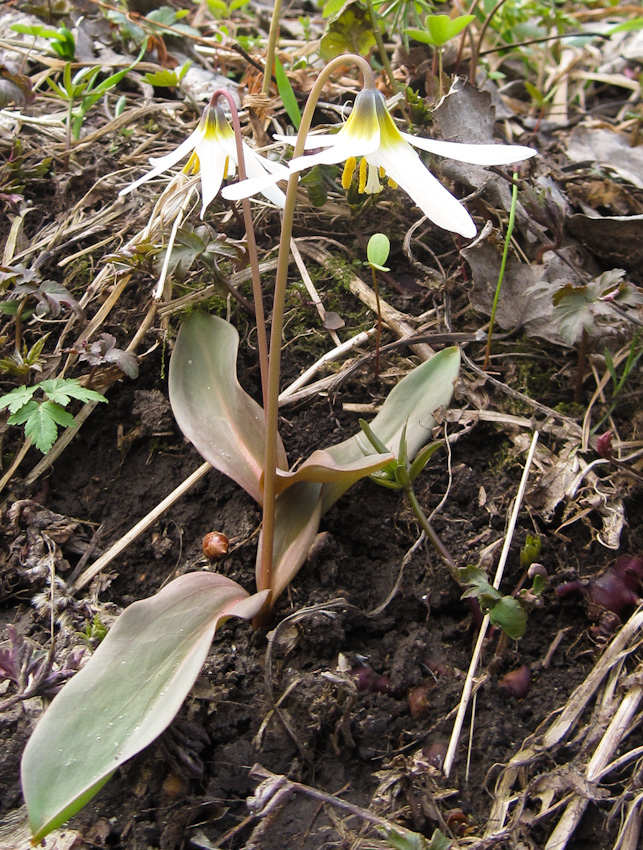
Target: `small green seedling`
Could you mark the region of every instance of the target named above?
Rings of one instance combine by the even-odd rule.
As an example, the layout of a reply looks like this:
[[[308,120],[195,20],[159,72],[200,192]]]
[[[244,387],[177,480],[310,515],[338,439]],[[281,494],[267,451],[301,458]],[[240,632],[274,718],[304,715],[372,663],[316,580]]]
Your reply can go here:
[[[460,583],[459,571],[454,560],[438,536],[421,508],[412,484],[426,466],[436,450],[442,446],[442,440],[423,445],[411,459],[408,449],[406,426],[404,426],[400,437],[397,457],[377,471],[369,476],[374,482],[389,489],[404,491],[421,528],[436,550],[441,555],[455,582]],[[383,444],[366,421],[360,419],[359,424],[368,440],[376,451],[381,452]]]
[[[142,78],[154,87],[163,88],[175,88],[179,86],[192,64],[192,60],[187,60],[177,69],[172,69],[164,68],[158,71],[146,73]]]
[[[56,30],[52,30],[42,25],[36,25],[16,24],[9,27],[15,32],[32,36],[35,38],[40,37],[50,40],[52,50],[61,58],[70,61],[75,60],[75,40],[72,32],[65,27],[61,27]]]
[[[425,29],[405,29],[405,35],[417,41],[436,47],[438,58],[438,76],[440,92],[442,91],[443,54],[444,45],[457,36],[475,19],[475,15],[464,15],[453,18],[445,14],[438,15],[427,15],[425,19]]]
[[[30,387],[20,386],[0,398],[0,410],[7,408],[10,413],[8,424],[25,426],[25,435],[44,455],[50,451],[57,437],[58,427],[73,427],[77,424],[73,416],[65,409],[72,398],[85,402],[91,401],[106,402],[106,398],[98,392],[85,388],[75,379],[67,379],[61,378],[42,381]],[[34,398],[37,392],[42,392],[42,397]]]
[[[520,553],[520,560],[521,566],[524,570],[528,570],[533,563],[537,562],[541,551],[541,539],[537,536],[528,535],[526,537],[525,543]]]
[[[0,358],[0,373],[8,374],[22,381],[26,380],[31,371],[38,372],[42,372],[43,360],[42,353],[49,333],[40,338],[29,348],[24,343],[22,351],[15,349],[10,356],[6,357]]]
[[[512,596],[504,596],[489,583],[485,571],[471,565],[459,570],[461,584],[470,587],[461,598],[476,598],[483,613],[488,614],[491,623],[500,627],[509,638],[516,640],[522,637],[526,629],[527,623],[527,614],[520,602]]]
[[[101,66],[81,68],[72,78],[71,71],[71,63],[66,63],[63,73],[62,85],[47,77],[47,83],[54,93],[68,104],[67,129],[67,148],[71,148],[71,139],[79,139],[86,113],[105,95],[117,86],[120,81],[139,63],[144,54],[147,42],[145,42],[136,59],[130,66],[115,73],[98,84],[97,79],[101,71]]]
[[[384,264],[388,259],[390,251],[390,242],[387,236],[382,233],[376,233],[370,237],[367,247],[367,263],[364,265],[369,265],[372,271],[373,287],[375,293],[377,313],[376,346],[374,376],[377,380],[379,374],[382,319],[376,270],[383,272],[387,272],[390,270]]]

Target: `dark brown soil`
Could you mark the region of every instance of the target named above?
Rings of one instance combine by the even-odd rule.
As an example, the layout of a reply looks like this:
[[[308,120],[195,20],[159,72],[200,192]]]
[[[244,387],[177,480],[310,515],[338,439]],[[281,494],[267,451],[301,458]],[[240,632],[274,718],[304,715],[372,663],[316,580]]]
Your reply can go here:
[[[249,771],[254,764],[367,807],[428,836],[440,824],[473,834],[488,816],[495,765],[504,763],[584,678],[600,650],[580,602],[559,601],[548,591],[544,607],[531,613],[526,635],[494,661],[498,635],[489,640],[481,671],[472,739],[462,739],[454,773],[445,781],[439,770],[476,636],[469,609],[434,551],[422,544],[404,566],[398,589],[382,612],[373,614],[394,589],[405,555],[419,534],[412,512],[400,495],[365,481],[352,489],[326,516],[312,556],[277,606],[274,625],[296,611],[305,611],[295,623],[275,632],[271,669],[266,673],[267,634],[231,620],[216,637],[210,659],[182,712],[162,739],[126,766],[70,825],[82,835],[82,846],[149,847],[217,846],[221,836],[237,828],[231,846],[245,846],[257,822],[243,823],[248,814],[246,800],[257,786]],[[202,462],[171,423],[159,362],[147,362],[142,381],[118,386],[33,496],[51,511],[76,521],[75,533],[60,547],[70,570],[85,545],[93,538],[97,554],[127,530]],[[60,651],[82,642],[78,636],[97,611],[106,624],[126,604],[153,593],[170,579],[190,569],[207,568],[200,541],[208,530],[224,531],[234,545],[219,570],[249,588],[253,585],[255,534],[260,518],[257,508],[236,485],[214,470],[111,566],[88,597],[68,598],[59,638]],[[501,537],[521,469],[515,464],[497,465],[507,441],[490,426],[482,425],[452,447],[452,485],[445,505],[435,518],[435,528],[459,564],[477,563],[482,549]],[[254,840],[260,848],[341,846],[364,825],[297,793],[264,822]],[[573,574],[591,575],[611,562],[612,555],[592,541],[590,528],[578,522],[558,535],[536,524],[544,539],[541,560],[555,581]],[[290,458],[336,439],[349,417],[327,399],[287,412],[285,435]],[[18,762],[21,749],[39,712],[31,703],[14,708],[1,718],[5,755],[0,762],[3,811],[19,806]],[[45,575],[29,580],[25,571],[2,576],[8,591],[2,615],[38,643],[46,641],[47,617],[34,618],[28,598],[45,589]],[[444,462],[433,462],[417,484],[420,499],[427,512],[436,507],[449,482]],[[521,579],[518,550],[534,526],[528,502],[522,511],[503,586],[511,588]],[[498,688],[498,676],[519,665],[529,665],[534,681],[528,695],[519,700]],[[369,666],[380,678],[377,685],[358,689],[350,671]],[[265,677],[272,678],[274,694],[289,729],[269,709]],[[603,828],[599,806],[591,810],[587,829]],[[7,552],[21,542],[5,528]],[[574,847],[601,847],[588,835]],[[383,390],[365,375],[369,396]],[[562,639],[546,664],[545,655],[558,634]],[[364,389],[355,384],[347,395],[359,398]],[[418,688],[424,688],[425,703],[417,708]],[[627,514],[636,521],[636,501]],[[641,530],[635,526],[628,533],[637,539]]]

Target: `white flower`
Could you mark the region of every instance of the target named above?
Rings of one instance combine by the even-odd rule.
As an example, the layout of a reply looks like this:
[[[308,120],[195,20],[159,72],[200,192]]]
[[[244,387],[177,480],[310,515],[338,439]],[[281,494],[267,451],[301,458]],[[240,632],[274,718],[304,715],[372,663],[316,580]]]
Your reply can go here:
[[[202,201],[201,219],[208,206],[219,192],[224,179],[235,175],[238,164],[235,136],[222,108],[210,105],[206,107],[197,128],[177,149],[162,157],[149,159],[152,170],[121,191],[119,195],[125,195],[140,185],[158,176],[190,154],[188,161],[183,169],[185,173],[200,173],[201,179]],[[284,207],[285,197],[282,191],[274,185],[280,179],[288,179],[289,173],[286,167],[260,156],[244,143],[243,148],[246,173],[250,179],[268,175],[273,179],[261,191],[265,197],[279,207]]]
[[[424,165],[413,146],[441,156],[477,165],[505,165],[523,160],[537,154],[534,149],[522,146],[502,145],[477,145],[439,141],[417,137],[399,131],[387,109],[383,95],[374,88],[366,88],[357,95],[351,115],[336,134],[307,135],[304,145],[305,149],[326,148],[320,152],[295,158],[289,163],[292,173],[317,164],[332,164],[347,161],[341,181],[345,189],[350,185],[360,157],[358,191],[366,193],[376,193],[382,190],[381,180],[387,175],[390,182],[404,189],[426,216],[433,222],[443,228],[470,238],[476,235],[475,224],[462,204],[442,186]],[[230,199],[242,197],[265,189],[269,176],[227,186],[223,194]],[[281,140],[295,145],[297,137],[277,136]]]

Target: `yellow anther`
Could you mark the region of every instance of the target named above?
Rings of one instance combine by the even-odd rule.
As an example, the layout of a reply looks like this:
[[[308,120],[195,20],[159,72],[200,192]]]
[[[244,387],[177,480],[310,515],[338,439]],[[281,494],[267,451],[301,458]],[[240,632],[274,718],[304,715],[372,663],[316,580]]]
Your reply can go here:
[[[356,167],[356,157],[350,156],[346,161],[342,176],[342,186],[346,191],[350,188]]]
[[[383,178],[387,175],[383,166],[379,166],[379,175],[380,179],[385,179]]]
[[[224,166],[224,171],[223,178],[227,180],[229,168],[229,158],[227,155],[226,158]]]
[[[398,188],[398,184],[389,176],[388,177],[388,186],[392,188],[392,189],[396,189]]]
[[[358,190],[360,194],[364,193],[366,188],[367,177],[368,169],[368,164],[365,158],[362,158],[360,162],[359,171],[359,181]]]

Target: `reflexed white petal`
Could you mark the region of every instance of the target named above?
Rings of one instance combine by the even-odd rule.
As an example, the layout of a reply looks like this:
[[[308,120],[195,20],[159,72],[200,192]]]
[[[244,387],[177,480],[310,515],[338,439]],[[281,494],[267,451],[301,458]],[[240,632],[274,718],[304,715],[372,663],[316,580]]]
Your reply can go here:
[[[307,150],[331,146],[337,142],[337,133],[330,134],[326,133],[318,133],[320,134],[309,133],[306,137],[304,144],[304,149]],[[279,141],[295,146],[298,140],[298,136],[275,134],[274,138]]]
[[[407,143],[403,142],[392,146],[383,146],[374,154],[366,158],[368,162],[383,167],[388,175],[405,191],[428,218],[434,223],[447,230],[458,233],[464,237],[471,238],[476,235],[476,226],[466,210],[454,196],[450,194],[428,170],[421,161],[419,156]]]
[[[206,209],[219,192],[223,179],[227,154],[222,145],[216,140],[206,139],[196,145],[195,149],[199,159],[202,196],[202,204],[201,217],[202,219]]]
[[[246,145],[244,145],[244,155],[246,172],[249,179],[264,177],[267,173],[278,179],[289,179],[289,174],[288,169],[277,163],[272,163],[260,156]],[[285,194],[275,185],[273,181],[261,190],[262,194],[274,204],[282,208],[285,206]],[[271,168],[272,174],[270,174],[269,167],[276,166],[278,168]]]
[[[491,144],[471,144],[442,141],[413,136],[405,133],[401,133],[402,137],[413,146],[434,154],[470,164],[485,166],[492,165],[505,165],[525,160],[535,155],[537,151],[530,147],[515,145]]]
[[[267,193],[283,177],[278,174],[271,174],[264,172],[263,176],[253,177],[224,187],[221,193],[223,197],[229,200],[239,200],[261,193],[268,197]]]
[[[202,137],[202,132],[198,127],[178,148],[166,155],[157,158],[152,157],[148,160],[153,167],[151,171],[147,173],[124,189],[119,192],[119,196],[125,195],[142,184],[156,177],[177,163],[186,156],[194,149],[196,144]]]

